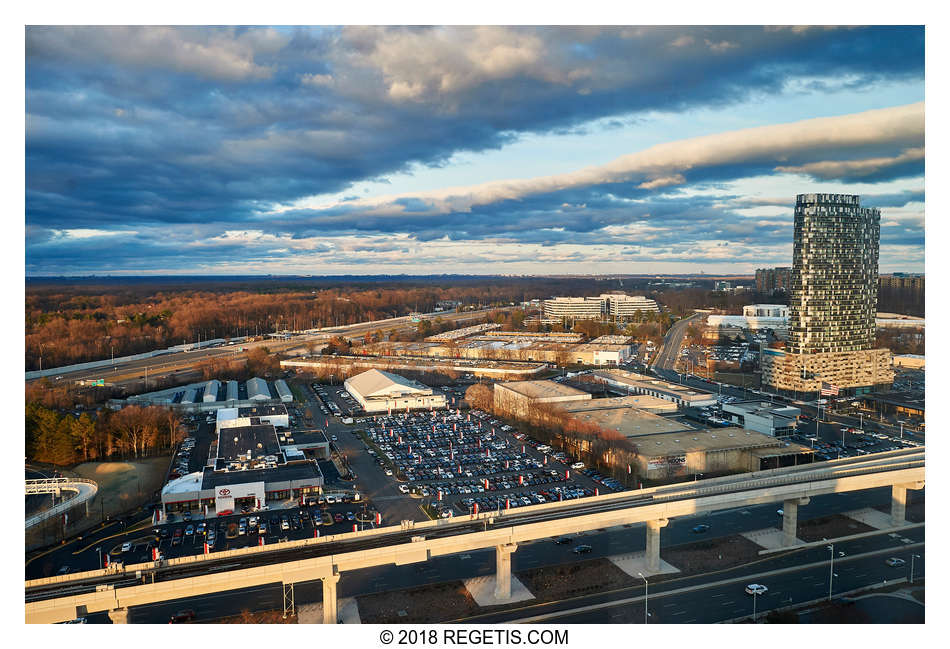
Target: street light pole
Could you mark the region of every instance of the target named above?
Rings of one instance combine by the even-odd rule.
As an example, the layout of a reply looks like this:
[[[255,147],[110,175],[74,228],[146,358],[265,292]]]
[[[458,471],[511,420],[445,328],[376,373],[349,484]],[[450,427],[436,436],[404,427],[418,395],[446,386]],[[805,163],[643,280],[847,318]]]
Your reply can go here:
[[[757,621],[756,620],[757,608],[757,592],[753,592],[753,622]]]
[[[644,608],[645,606],[644,615],[644,624],[648,624],[648,618],[649,614],[648,609],[648,581],[646,577],[641,573],[643,572],[638,572],[638,575],[644,580],[645,584],[645,591]]]

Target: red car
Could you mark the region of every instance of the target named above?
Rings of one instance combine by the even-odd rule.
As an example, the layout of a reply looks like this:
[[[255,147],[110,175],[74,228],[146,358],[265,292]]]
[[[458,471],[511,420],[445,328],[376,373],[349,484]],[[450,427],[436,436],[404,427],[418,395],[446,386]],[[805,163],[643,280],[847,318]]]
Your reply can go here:
[[[216,515],[219,516],[228,516],[233,514],[233,510],[221,510],[223,511],[218,511]]]
[[[336,513],[332,516],[334,516],[334,521],[337,523],[341,523],[345,520],[343,514],[339,513]]]
[[[169,624],[187,622],[193,620],[197,616],[193,610],[183,610],[178,612],[170,618]]]

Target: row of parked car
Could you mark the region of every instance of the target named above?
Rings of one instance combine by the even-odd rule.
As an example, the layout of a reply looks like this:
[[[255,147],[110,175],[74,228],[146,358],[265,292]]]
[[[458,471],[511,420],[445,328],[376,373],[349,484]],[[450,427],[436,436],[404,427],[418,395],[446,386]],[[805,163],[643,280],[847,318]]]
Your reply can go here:
[[[169,475],[169,479],[175,479],[190,472],[190,456],[196,445],[196,440],[192,437],[186,437],[182,442],[176,454],[175,461],[172,470]]]
[[[561,501],[593,496],[594,494],[592,490],[574,486],[557,486],[549,489],[535,490],[509,495],[496,495],[472,498],[465,498],[458,501],[455,506],[462,512],[471,512],[474,504],[478,504],[480,511],[499,510]]]

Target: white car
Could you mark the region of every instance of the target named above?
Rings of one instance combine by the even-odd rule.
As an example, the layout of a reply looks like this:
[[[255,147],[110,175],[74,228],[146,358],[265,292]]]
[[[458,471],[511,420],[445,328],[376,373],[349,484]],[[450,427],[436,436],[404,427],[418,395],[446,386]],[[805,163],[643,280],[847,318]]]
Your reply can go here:
[[[121,552],[125,553],[131,551],[133,545],[129,542],[125,542],[121,547]]]
[[[769,590],[765,585],[757,584],[753,584],[746,585],[745,590],[746,594],[755,595],[763,595]]]
[[[392,470],[388,468],[386,468],[385,471],[385,475],[390,476],[394,475],[393,474]]]
[[[579,470],[584,468],[585,466],[583,462],[576,462],[570,466],[573,469]]]
[[[398,488],[400,492],[404,494],[408,494],[409,492],[409,488],[404,484],[400,484]]]

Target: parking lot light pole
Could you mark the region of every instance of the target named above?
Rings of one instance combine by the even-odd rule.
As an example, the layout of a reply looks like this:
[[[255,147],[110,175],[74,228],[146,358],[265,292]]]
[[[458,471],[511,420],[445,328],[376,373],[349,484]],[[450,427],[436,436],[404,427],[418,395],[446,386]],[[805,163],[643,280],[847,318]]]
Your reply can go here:
[[[97,549],[98,557],[98,567],[100,570],[103,566],[102,565],[101,550],[101,546],[100,546],[95,549]]]
[[[644,615],[644,623],[648,625],[648,619],[649,615],[648,608],[648,581],[646,577],[641,573],[643,572],[638,572],[638,575],[644,580],[645,584],[645,591],[644,608],[645,606]]]

